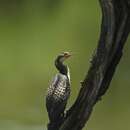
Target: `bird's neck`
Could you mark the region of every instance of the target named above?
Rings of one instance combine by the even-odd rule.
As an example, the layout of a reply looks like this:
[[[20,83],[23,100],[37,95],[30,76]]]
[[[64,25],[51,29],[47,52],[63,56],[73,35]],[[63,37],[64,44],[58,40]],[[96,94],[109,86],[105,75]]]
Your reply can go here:
[[[58,61],[60,60],[56,60],[55,63],[56,68],[57,68],[60,73],[66,75],[67,77],[68,73],[68,67],[67,66],[63,64],[63,62]]]

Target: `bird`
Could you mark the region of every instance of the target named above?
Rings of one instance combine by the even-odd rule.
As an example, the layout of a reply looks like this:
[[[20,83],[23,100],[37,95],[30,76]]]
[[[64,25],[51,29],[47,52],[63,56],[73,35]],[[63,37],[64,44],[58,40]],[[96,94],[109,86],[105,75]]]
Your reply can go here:
[[[70,57],[72,55],[68,52],[63,52],[58,55],[55,60],[55,66],[58,71],[59,71],[55,76],[52,81],[49,87],[48,88],[46,98],[46,106],[48,114],[48,115],[50,122],[48,125],[48,130],[56,129],[57,126],[60,125],[63,120],[64,116],[64,113],[66,106],[68,100],[70,95],[70,75],[69,68],[68,66],[64,64],[64,61]]]

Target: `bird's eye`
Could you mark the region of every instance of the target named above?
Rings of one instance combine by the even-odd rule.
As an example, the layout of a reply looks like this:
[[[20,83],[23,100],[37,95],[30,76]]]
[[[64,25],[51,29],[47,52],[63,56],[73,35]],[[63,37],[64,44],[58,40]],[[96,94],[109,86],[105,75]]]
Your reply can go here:
[[[65,56],[67,56],[66,52],[64,55]]]
[[[64,56],[68,56],[69,53],[68,52],[64,52]]]

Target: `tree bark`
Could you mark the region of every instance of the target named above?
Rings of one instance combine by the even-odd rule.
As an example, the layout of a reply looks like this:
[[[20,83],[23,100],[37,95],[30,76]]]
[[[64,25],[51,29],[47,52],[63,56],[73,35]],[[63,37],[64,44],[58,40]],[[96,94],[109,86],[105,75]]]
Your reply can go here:
[[[96,51],[92,59],[90,67],[86,76],[84,80],[81,85],[82,86],[78,96],[75,102],[72,106],[67,112],[67,114],[61,126],[59,126],[59,130],[82,130],[82,129],[89,119],[90,116],[94,106],[102,97],[106,92],[109,86],[115,71],[119,62],[121,58],[122,57],[124,44],[126,43],[127,38],[130,31],[130,0],[100,0],[100,4],[102,11],[102,18],[101,31],[99,41],[97,46]]]

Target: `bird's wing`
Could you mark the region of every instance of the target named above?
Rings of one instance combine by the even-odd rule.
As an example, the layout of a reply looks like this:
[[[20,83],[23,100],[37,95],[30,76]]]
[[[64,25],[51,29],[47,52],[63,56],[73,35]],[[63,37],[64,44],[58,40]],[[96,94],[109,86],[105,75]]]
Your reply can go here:
[[[45,97],[50,98],[52,96],[58,83],[59,79],[59,75],[57,74],[52,80],[50,86],[48,88],[47,92],[47,96]]]
[[[67,99],[69,97],[68,92],[68,88],[70,87],[68,83],[69,81],[67,77],[68,76],[66,76],[62,74],[58,74],[58,77],[56,85],[53,96],[54,96],[54,97],[57,101],[59,99],[63,101]]]
[[[64,100],[64,98],[69,96],[70,95],[67,96],[66,94],[69,94],[67,92],[71,91],[69,90],[70,86],[69,81],[67,77],[68,76],[66,76],[62,74],[56,74],[56,75],[53,79],[48,89],[47,94],[47,98],[49,98],[53,96],[55,99],[63,98]],[[63,96],[65,95],[65,97]]]
[[[62,107],[65,107],[67,100],[70,94],[70,87],[68,83],[69,82],[68,78],[64,75],[60,74],[57,74],[52,81],[50,87],[48,89],[46,100],[46,105],[48,110],[51,111],[52,114],[52,111],[55,111],[59,109],[61,104],[62,105],[64,106]]]

